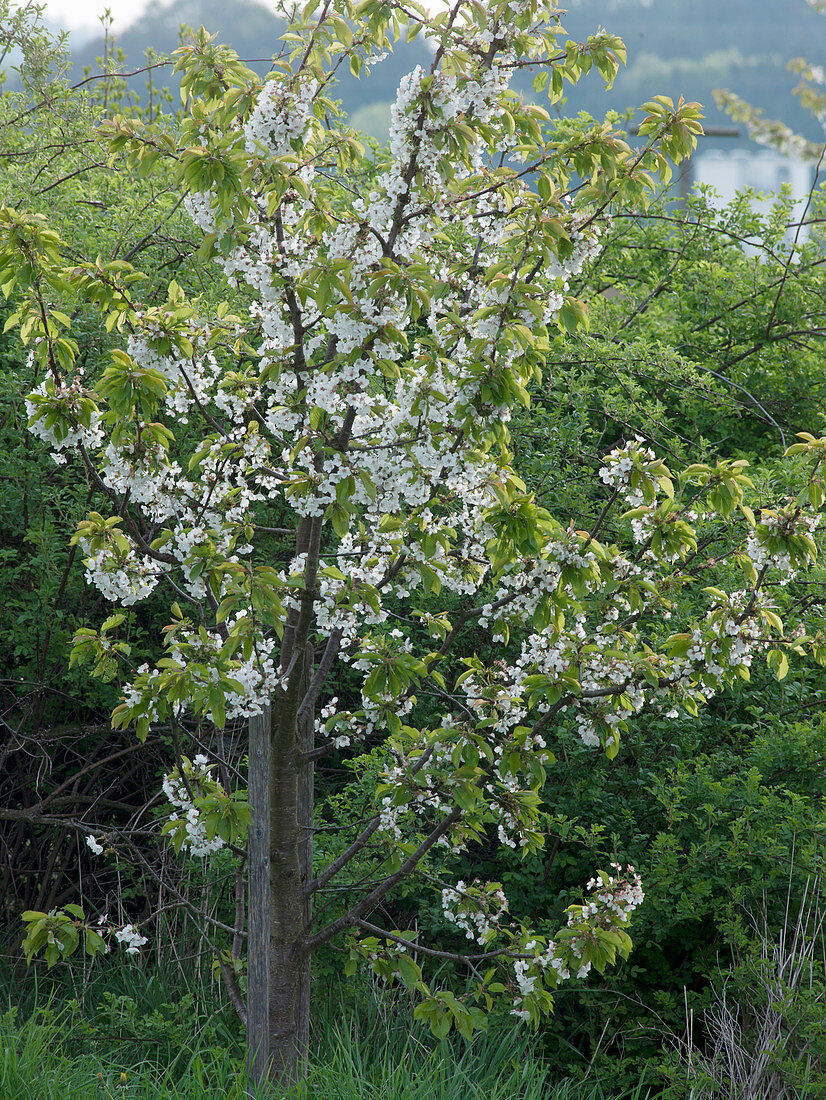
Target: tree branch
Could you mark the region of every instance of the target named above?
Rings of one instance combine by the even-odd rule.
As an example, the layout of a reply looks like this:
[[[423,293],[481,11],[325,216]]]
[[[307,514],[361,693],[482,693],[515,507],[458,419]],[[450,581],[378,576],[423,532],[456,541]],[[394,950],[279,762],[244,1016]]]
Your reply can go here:
[[[461,817],[462,811],[457,805],[431,832],[395,873],[391,875],[381,884],[340,918],[318,932],[305,943],[304,948],[307,953],[326,943],[340,932],[359,922],[362,916],[378,904],[395,885],[413,871],[420,861],[436,843]]]

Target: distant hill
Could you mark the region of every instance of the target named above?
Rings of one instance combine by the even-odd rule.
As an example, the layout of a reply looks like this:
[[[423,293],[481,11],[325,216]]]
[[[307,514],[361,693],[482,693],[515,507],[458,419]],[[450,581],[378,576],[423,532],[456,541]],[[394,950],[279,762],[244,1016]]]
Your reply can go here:
[[[117,47],[125,53],[128,67],[137,67],[142,63],[144,51],[150,46],[157,54],[171,54],[181,43],[181,27],[197,29],[202,25],[211,33],[217,33],[220,41],[233,47],[241,57],[266,62],[278,48],[278,38],[284,29],[284,23],[261,4],[250,0],[176,0],[171,5],[153,0],[142,17],[124,29],[115,24],[112,29]],[[104,48],[102,36],[97,35],[74,52],[74,64],[81,69],[89,64],[93,69]]]
[[[786,69],[790,59],[802,56],[819,65],[826,54],[826,16],[819,15],[803,0],[567,0],[568,12],[562,21],[570,38],[580,41],[600,26],[624,39],[628,50],[628,65],[618,78],[610,100],[617,110],[638,105],[655,93],[698,100],[705,105],[709,123],[722,123],[728,121],[714,106],[712,91],[721,87],[732,90],[772,118],[779,117],[814,140],[823,139],[822,130],[791,94],[798,79]],[[606,103],[596,79],[584,81],[569,94],[568,109],[583,109],[595,114],[603,114]]]
[[[116,47],[125,53],[127,68],[138,68],[143,62],[145,49],[150,46],[158,55],[171,54],[180,44],[181,28],[197,29],[202,25],[211,33],[217,33],[218,41],[230,46],[257,71],[263,75],[269,67],[270,57],[280,49],[279,38],[287,25],[261,4],[247,0],[175,0],[170,6],[154,1],[140,19],[121,32],[114,26]],[[355,125],[382,138],[387,133],[390,104],[394,101],[400,76],[420,64],[428,67],[433,56],[423,43],[418,40],[412,43],[397,43],[393,54],[372,69],[368,78],[356,79],[348,71],[342,78],[335,94],[344,104]],[[73,71],[79,72],[88,65],[94,72],[98,67],[97,59],[103,54],[103,40],[99,37],[73,52]],[[143,77],[139,77],[138,91],[142,88]]]
[[[770,117],[780,117],[815,140],[822,136],[818,126],[790,94],[797,79],[785,69],[790,58],[802,55],[817,63],[826,53],[826,17],[818,15],[802,0],[568,0],[569,11],[562,20],[569,37],[579,41],[602,26],[624,39],[628,48],[628,68],[619,75],[613,92],[606,96],[595,72],[570,89],[564,113],[583,111],[601,117],[607,109],[634,108],[655,93],[698,100],[705,105],[709,123],[728,122],[713,105],[712,90],[724,86],[760,108]],[[180,26],[205,27],[245,59],[257,59],[254,67],[263,74],[285,25],[262,4],[247,0],[178,0],[167,6],[155,1],[140,20],[122,31],[115,25],[116,45],[125,52],[128,64],[138,68],[149,45],[159,54],[170,53],[179,45]],[[347,74],[338,91],[354,124],[378,136],[386,136],[389,111],[400,75],[430,61],[427,47],[419,42],[397,45],[396,52],[359,82]],[[94,70],[104,47],[100,38],[74,50],[75,73],[90,65]],[[533,95],[528,79],[521,86],[525,94]]]

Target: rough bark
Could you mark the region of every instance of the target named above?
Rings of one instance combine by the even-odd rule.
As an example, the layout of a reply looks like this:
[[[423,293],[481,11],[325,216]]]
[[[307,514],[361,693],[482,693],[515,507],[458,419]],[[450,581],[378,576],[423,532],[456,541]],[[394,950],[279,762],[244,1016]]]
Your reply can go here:
[[[272,755],[270,773],[270,918],[269,941],[269,1047],[271,1080],[283,1083],[297,1082],[300,1067],[302,1030],[300,1016],[302,973],[306,960],[305,906],[300,857],[301,840],[300,823],[301,764],[296,712],[288,695],[273,712]]]
[[[299,859],[302,885],[303,905],[304,945],[310,936],[312,917],[312,896],[309,888],[313,875],[314,775],[314,762],[306,755],[312,752],[314,745],[315,717],[314,707],[309,707],[299,719],[299,746],[302,756],[302,764],[299,775]],[[298,1041],[300,1062],[303,1066],[309,1053],[310,1030],[311,954],[305,950],[299,965]],[[302,687],[302,699],[307,697],[314,670],[314,653],[312,645],[308,644],[305,649],[304,677]]]
[[[321,523],[302,519],[297,532],[296,551],[309,555],[305,575],[306,588],[299,609],[293,609],[287,619],[281,650],[282,685],[270,706],[268,771],[265,785],[262,749],[253,757],[253,726],[251,721],[250,786],[253,824],[249,843],[263,844],[260,822],[268,820],[268,846],[266,856],[259,854],[257,876],[267,867],[268,883],[257,877],[253,886],[252,847],[250,851],[248,998],[248,1059],[251,1087],[267,1081],[274,1085],[294,1084],[299,1080],[309,1049],[311,893],[308,888],[312,875],[313,763],[305,754],[313,748],[314,712],[310,692],[314,669],[314,649],[308,639],[312,625]],[[253,766],[260,768],[253,802]],[[260,972],[262,958],[266,960],[266,979]],[[253,939],[253,912],[257,913],[256,934]],[[261,1020],[266,1005],[266,1026]],[[249,984],[255,972],[256,986]]]
[[[269,861],[269,791],[271,718],[269,706],[261,714],[251,718],[249,724],[249,795],[251,806],[251,822],[248,834],[249,887],[248,892],[247,998],[247,1067],[251,1087],[266,1080],[269,1074],[269,971],[268,967],[270,874]]]

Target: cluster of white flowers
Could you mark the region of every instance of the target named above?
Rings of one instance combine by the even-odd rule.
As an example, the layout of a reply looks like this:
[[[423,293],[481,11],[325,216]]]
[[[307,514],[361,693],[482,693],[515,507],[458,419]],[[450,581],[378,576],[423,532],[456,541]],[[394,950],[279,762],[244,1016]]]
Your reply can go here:
[[[761,144],[774,148],[783,156],[795,160],[811,161],[816,158],[823,143],[811,142],[784,124],[775,120],[765,119],[752,115],[748,120],[748,132],[751,139]],[[826,117],[817,116],[821,124],[826,129]]]
[[[524,1021],[531,1020],[531,1013],[524,1005],[525,998],[529,997],[535,990],[537,982],[544,981],[545,972],[550,971],[552,985],[570,979],[571,974],[567,961],[567,955],[555,941],[549,941],[544,951],[538,949],[537,941],[531,940],[524,945],[524,952],[534,952],[532,957],[514,960],[513,966],[514,974],[519,993],[510,1014]],[[577,968],[576,977],[585,978],[591,969],[591,962],[586,962]]]
[[[589,595],[603,585],[596,556],[589,548],[582,552],[586,536],[569,528],[545,544],[541,557],[520,559],[507,566],[499,580],[498,587],[491,601],[483,606],[479,624],[485,626],[508,622],[516,624],[531,621],[540,603],[561,585],[569,587],[575,574],[578,582]],[[563,578],[563,571],[567,578],[567,585]]]
[[[404,818],[409,813],[407,805],[395,805],[392,796],[386,795],[381,800],[378,807],[379,824],[378,831],[392,840],[399,841],[402,837],[402,830],[401,825]]]
[[[534,959],[516,959],[513,965],[514,973],[519,991],[521,1000],[533,992],[537,981],[537,974],[529,975],[528,972],[534,964]],[[524,1019],[530,1019],[530,1013],[526,1010],[513,1009],[512,1014]],[[530,950],[535,946],[533,941],[526,945],[526,950]]]
[[[213,189],[200,192],[191,192],[184,198],[184,208],[196,226],[206,234],[215,233],[218,218],[217,205],[218,199]]]
[[[630,864],[623,868],[620,863],[613,862],[609,865],[617,873],[613,875],[600,873],[587,883],[586,889],[594,891],[594,900],[588,904],[595,916],[601,909],[603,913],[618,919],[621,924],[627,923],[633,911],[641,905],[644,900],[641,877]],[[569,914],[569,925],[574,924],[577,918],[575,914]]]
[[[568,694],[569,688],[561,678],[570,672],[575,674],[585,695],[579,693],[563,706],[566,711],[574,706],[574,721],[581,739],[587,746],[598,747],[603,741],[599,729],[608,737],[616,727],[641,709],[650,694],[643,683],[639,683],[633,653],[623,657],[618,650],[619,642],[612,632],[612,625],[629,604],[618,588],[599,609],[600,621],[590,626],[585,612],[580,610],[572,614],[564,626],[551,625],[544,631],[531,634],[522,644],[522,649],[512,668],[486,670],[487,678],[497,682],[486,688],[474,677],[466,675],[462,685],[469,707],[484,717],[501,735],[528,719],[528,704],[524,695],[524,686],[528,676],[545,675],[550,682],[559,681],[563,694]],[[496,614],[503,619],[515,608],[532,610],[546,593],[533,584],[523,592],[514,582],[519,574],[515,574],[500,588],[500,599],[508,596],[508,606],[494,612],[491,605],[482,610],[486,622]],[[605,584],[589,558],[579,560],[586,592],[598,592]],[[555,578],[562,575],[555,562],[550,569],[531,562],[526,575]],[[545,743],[534,734],[526,744],[543,762],[546,758]],[[533,707],[540,714],[548,711],[552,704],[540,699]],[[640,567],[630,566],[624,573],[630,580],[640,574]],[[626,561],[616,554],[618,573],[622,574]],[[494,750],[498,757],[504,747],[496,746]]]
[[[138,555],[133,549],[127,554],[113,554],[111,547],[105,547],[94,554],[87,553],[85,560],[86,568],[85,575],[87,582],[97,588],[106,599],[123,606],[129,606],[142,601],[155,589],[162,571],[155,560],[147,556]]]
[[[762,511],[759,529],[750,532],[747,538],[746,552],[759,572],[765,565],[776,569],[780,572],[779,583],[785,585],[796,576],[797,570],[787,541],[797,536],[810,537],[818,527],[821,519],[820,515],[806,513],[799,507],[791,506],[784,509]],[[770,549],[773,540],[777,545]]]
[[[78,369],[73,380],[60,384],[50,377],[46,379],[26,398],[25,405],[28,418],[29,431],[51,448],[51,457],[58,466],[66,463],[66,451],[71,451],[81,445],[89,452],[94,452],[102,445],[104,438],[101,413],[95,409],[90,412],[88,427],[81,420],[80,400],[83,395],[82,370]],[[33,351],[29,358],[32,362]]]
[[[517,776],[510,774],[503,774],[501,759],[504,750],[504,746],[496,745],[494,750],[498,758],[494,771],[497,782],[485,784],[485,792],[489,800],[489,807],[497,824],[497,835],[500,842],[506,847],[514,849],[526,846],[529,841],[529,835],[526,829],[527,824],[533,824],[529,818],[527,822],[523,821],[518,797],[522,784]],[[543,752],[538,755],[540,760],[548,760],[548,754]],[[530,751],[523,750],[523,759],[530,757]],[[544,745],[541,737],[531,738]],[[509,764],[513,755],[509,753]]]
[[[652,499],[658,490],[656,475],[652,478],[650,468],[659,464],[652,449],[644,445],[644,440],[638,436],[634,440],[623,446],[614,448],[606,458],[605,464],[599,471],[600,478],[608,486],[618,491],[629,508],[636,509],[646,505],[646,497],[643,488],[644,483],[649,487]],[[635,541],[639,543],[646,540],[651,532],[652,518],[648,513],[632,518],[632,530]]]
[[[338,697],[334,696],[320,709],[315,720],[315,728],[316,736],[327,735],[332,735],[332,745],[336,748],[345,748],[350,746],[356,732],[354,720],[349,712],[338,712]]]
[[[675,659],[673,663],[673,676],[683,685],[689,684],[692,677],[701,672],[713,677],[721,677],[727,668],[750,667],[757,647],[762,643],[760,613],[763,608],[771,608],[764,593],[756,593],[746,590],[736,590],[727,594],[703,629],[695,625],[691,635],[691,644],[684,659]]]
[[[588,882],[586,889],[591,891],[591,897],[584,904],[568,907],[567,927],[577,933],[564,943],[549,941],[543,950],[540,941],[532,939],[523,945],[521,953],[525,956],[514,960],[513,967],[519,993],[511,1013],[520,1019],[529,1020],[532,1014],[523,1002],[534,993],[538,982],[547,982],[546,972],[553,984],[570,979],[572,966],[578,979],[586,977],[592,968],[591,960],[583,958],[593,939],[593,928],[616,932],[624,929],[635,909],[642,904],[644,897],[640,876],[630,864],[624,869],[619,863],[610,863],[615,874],[600,872]]]
[[[127,352],[135,364],[141,368],[155,370],[163,376],[167,384],[164,401],[179,423],[187,424],[188,420],[187,413],[195,406],[205,407],[213,401],[219,403],[221,395],[222,368],[212,351],[206,350],[199,354],[188,357],[175,353],[163,354],[157,348],[158,341],[163,339],[163,333],[159,332],[152,318],[138,311],[135,322],[144,326],[144,330],[131,334],[127,343]],[[205,331],[197,332],[192,335],[209,336]]]
[[[177,769],[165,776],[162,788],[165,795],[174,808],[168,819],[173,822],[181,820],[185,822],[185,835],[184,847],[194,856],[203,858],[224,847],[224,841],[216,834],[211,840],[207,835],[206,828],[198,809],[193,802],[189,790],[199,794],[203,786],[212,780],[209,774],[211,766],[206,755],[200,754],[195,756],[191,763],[185,760],[183,764],[185,779]]]
[[[148,938],[140,934],[136,928],[130,923],[119,929],[114,932],[115,939],[120,943],[125,945],[127,954],[138,954],[140,947],[148,942]]]
[[[270,80],[265,82],[257,98],[255,107],[244,127],[244,133],[247,152],[254,156],[260,155],[263,148],[269,156],[278,157],[285,153],[292,152],[292,143],[303,139],[312,114],[313,102],[318,87],[316,79],[294,81],[289,87],[276,80]]]
[[[402,825],[414,817],[420,821],[423,814],[432,813],[439,817],[447,814],[454,808],[450,789],[464,781],[456,775],[454,753],[463,742],[460,735],[456,740],[435,742],[427,736],[411,744],[406,754],[395,748],[390,755],[394,762],[387,765],[379,774],[378,778],[382,786],[404,792],[403,798],[384,795],[379,804],[379,831],[398,841],[402,835]],[[437,843],[456,852],[462,851],[466,844],[460,822],[455,829],[441,837]],[[460,734],[462,726],[453,722],[450,716],[442,715],[442,725],[454,729]],[[369,714],[362,721],[367,732],[375,728]],[[422,753],[426,753],[427,767],[422,767]]]
[[[481,945],[488,943],[496,933],[496,927],[502,917],[508,910],[508,901],[499,884],[493,884],[496,889],[487,889],[475,883],[468,887],[463,880],[459,880],[454,888],[444,888],[441,894],[442,908],[446,919],[463,931],[467,939],[474,940]]]

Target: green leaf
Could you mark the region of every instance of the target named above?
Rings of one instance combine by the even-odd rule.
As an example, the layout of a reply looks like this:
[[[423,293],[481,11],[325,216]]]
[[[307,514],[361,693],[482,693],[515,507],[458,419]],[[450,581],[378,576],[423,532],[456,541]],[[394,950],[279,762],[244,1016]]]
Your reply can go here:
[[[408,955],[396,955],[395,961],[398,971],[406,987],[411,991],[415,989],[417,984],[421,979],[421,971],[418,965]]]

